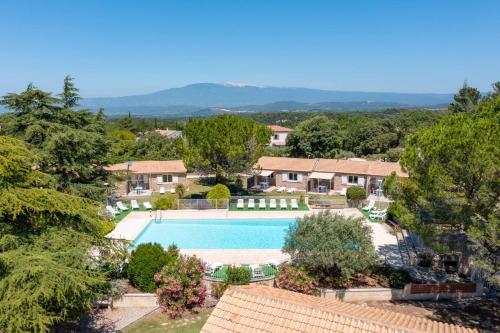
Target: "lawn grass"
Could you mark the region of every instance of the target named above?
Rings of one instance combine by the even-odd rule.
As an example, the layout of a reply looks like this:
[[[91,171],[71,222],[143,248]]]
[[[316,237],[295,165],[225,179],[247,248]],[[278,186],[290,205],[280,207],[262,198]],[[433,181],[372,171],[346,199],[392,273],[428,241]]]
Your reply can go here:
[[[182,318],[172,319],[166,314],[157,310],[132,324],[126,327],[121,331],[124,333],[141,333],[145,332],[156,333],[197,333],[201,331],[201,329],[207,320],[212,310],[203,309],[198,313],[186,313]]]
[[[205,198],[206,194],[213,186],[204,184],[199,180],[201,179],[188,179],[188,184],[189,190],[185,192],[184,198],[188,199],[191,198]]]

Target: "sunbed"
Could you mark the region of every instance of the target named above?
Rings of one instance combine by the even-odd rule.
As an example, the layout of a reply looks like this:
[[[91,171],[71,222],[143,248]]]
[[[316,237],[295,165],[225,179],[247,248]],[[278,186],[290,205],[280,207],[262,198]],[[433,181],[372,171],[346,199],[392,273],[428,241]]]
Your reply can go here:
[[[374,200],[370,200],[368,204],[366,205],[368,206],[363,207],[362,210],[367,211],[371,211],[373,208],[374,210],[375,202]]]
[[[286,209],[288,208],[286,199],[280,199],[280,209]]]
[[[237,208],[239,209],[243,209],[244,207],[244,200],[242,199],[238,199],[237,202]]]
[[[289,188],[287,191],[287,193],[294,193],[296,189],[294,188]]]
[[[260,278],[264,277],[264,275],[260,266],[261,265],[255,264],[253,264],[249,266],[251,270],[252,276],[254,278]]]
[[[151,210],[152,208],[152,206],[150,202],[144,202],[143,205],[145,209]]]
[[[298,206],[297,199],[291,199],[291,207],[292,209],[296,209],[300,208]]]
[[[120,201],[117,201],[116,206],[120,211],[125,211],[129,209],[129,208]]]
[[[272,209],[276,209],[276,199],[270,199],[270,203],[269,207]]]
[[[107,207],[106,205],[106,209],[113,217],[115,216],[120,212],[111,206],[109,204]]]
[[[284,187],[278,187],[276,191],[281,193],[282,192],[283,192],[287,189]]]
[[[131,208],[134,209],[139,209],[139,205],[137,201],[138,200],[131,200]]]
[[[259,202],[259,208],[261,209],[265,209],[266,207],[266,200],[264,199],[260,199]]]
[[[254,209],[255,207],[255,202],[253,198],[252,198],[248,200],[248,208]]]
[[[371,219],[380,220],[384,220],[386,218],[387,214],[387,209],[382,209],[384,210],[376,211],[372,211],[369,216]]]

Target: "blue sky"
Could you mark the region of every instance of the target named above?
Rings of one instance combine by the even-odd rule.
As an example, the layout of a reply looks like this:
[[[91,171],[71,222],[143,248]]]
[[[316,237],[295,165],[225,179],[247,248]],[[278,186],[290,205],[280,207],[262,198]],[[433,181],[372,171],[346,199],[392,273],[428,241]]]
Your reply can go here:
[[[89,97],[139,94],[199,82],[228,82],[280,86],[295,86],[339,90],[410,92],[455,92],[464,80],[483,90],[488,90],[491,83],[500,79],[500,0],[468,1],[462,0],[420,1],[347,1],[245,1],[241,0],[217,1],[61,1],[12,1],[0,2],[2,41],[0,45],[0,94],[19,91],[31,82],[43,89],[58,92],[65,74],[74,76],[83,96]]]

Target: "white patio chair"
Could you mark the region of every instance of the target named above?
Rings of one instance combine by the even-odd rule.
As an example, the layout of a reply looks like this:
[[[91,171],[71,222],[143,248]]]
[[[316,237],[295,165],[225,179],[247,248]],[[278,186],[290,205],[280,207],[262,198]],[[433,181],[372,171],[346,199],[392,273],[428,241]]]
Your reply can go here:
[[[215,262],[211,264],[209,264],[207,265],[207,269],[206,273],[209,275],[213,274],[217,271],[221,269],[223,266],[223,264],[219,262]]]
[[[369,215],[370,218],[376,220],[383,220],[386,218],[387,214],[387,209],[383,209],[383,210],[372,211]]]
[[[347,188],[342,188],[339,193],[340,195],[345,196],[346,196],[347,192]]]
[[[265,209],[266,207],[266,200],[264,199],[259,199],[259,208],[261,209]]]
[[[165,188],[164,187],[160,187],[159,192],[161,194],[165,194]]]
[[[254,278],[260,278],[264,277],[264,274],[259,264],[253,264],[249,266],[251,270],[252,276]]]
[[[125,211],[129,209],[129,208],[120,201],[117,201],[116,206],[120,211]]]
[[[174,188],[171,188],[170,191],[171,194],[175,194],[176,192]]]
[[[252,198],[248,200],[248,208],[254,209],[255,207],[255,202],[253,198]]]
[[[131,208],[134,209],[138,209],[140,208],[138,203],[137,200],[131,200]]]
[[[281,193],[285,191],[287,189],[284,187],[278,187],[276,191],[279,193]]]
[[[276,209],[277,205],[276,207],[276,199],[270,199],[270,203],[269,207],[272,209]]]
[[[280,209],[288,209],[288,207],[286,199],[280,199]]]
[[[370,200],[368,204],[366,205],[368,206],[362,207],[362,210],[370,212],[369,211],[373,210],[375,206],[375,202],[374,200]]]
[[[116,210],[116,209],[109,205],[108,206],[107,204],[106,209],[114,218],[118,213],[119,215],[119,211]]]
[[[287,193],[294,193],[296,190],[296,188],[289,188],[287,191]]]
[[[239,209],[243,209],[244,207],[244,200],[242,199],[238,199],[237,202],[237,208]]]
[[[297,199],[291,199],[291,208],[294,209],[298,209],[299,207],[297,201]]]

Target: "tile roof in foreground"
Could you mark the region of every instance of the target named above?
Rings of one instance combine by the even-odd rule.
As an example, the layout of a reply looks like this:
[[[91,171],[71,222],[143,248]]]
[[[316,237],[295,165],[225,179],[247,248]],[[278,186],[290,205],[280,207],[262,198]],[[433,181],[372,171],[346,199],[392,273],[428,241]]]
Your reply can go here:
[[[182,160],[172,160],[168,161],[132,161],[129,171],[134,174],[162,173],[186,173],[187,171]],[[103,168],[108,171],[127,171],[128,163],[124,162],[107,166],[108,167]]]
[[[460,326],[447,324],[427,319],[385,310],[306,295],[284,290],[260,285],[230,287],[224,294],[211,314],[201,331],[206,333],[235,332],[243,333],[250,332],[332,332],[345,333],[349,332],[372,333],[401,333],[405,332],[428,333],[454,333],[477,332],[477,330],[465,328]]]
[[[268,125],[268,129],[269,128],[274,132],[291,132],[294,130],[289,128],[288,128],[278,125]]]

